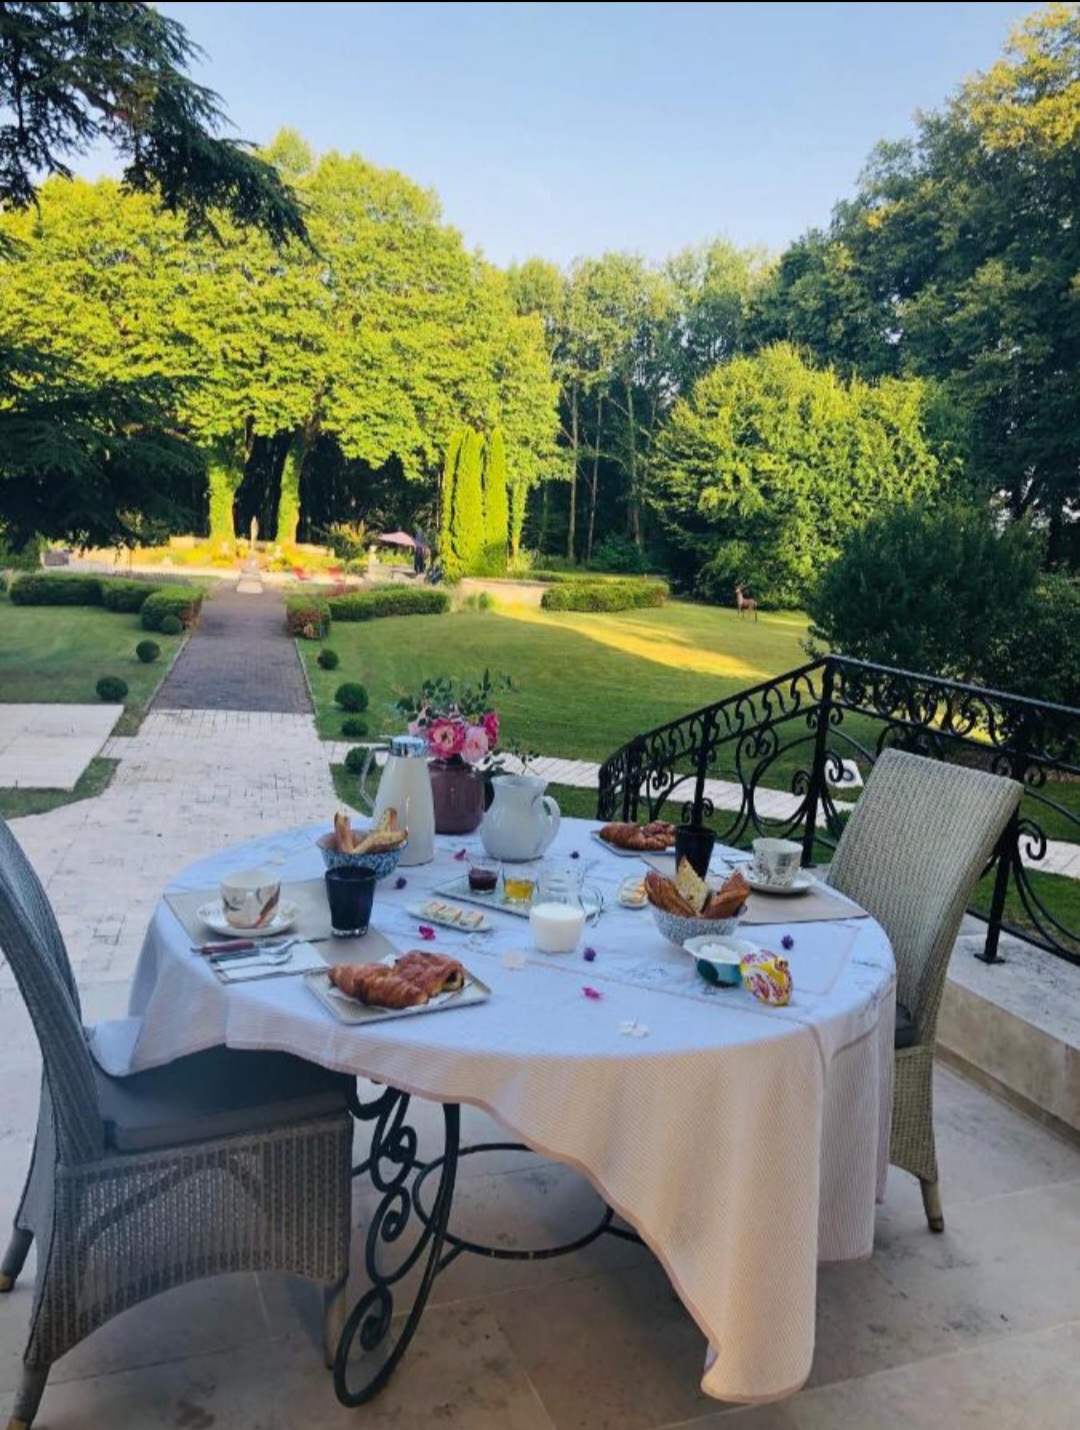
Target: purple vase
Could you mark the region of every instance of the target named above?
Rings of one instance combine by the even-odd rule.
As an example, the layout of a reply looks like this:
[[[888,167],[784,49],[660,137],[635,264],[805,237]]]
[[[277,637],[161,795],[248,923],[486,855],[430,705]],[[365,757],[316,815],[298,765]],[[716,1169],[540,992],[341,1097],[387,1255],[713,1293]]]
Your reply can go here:
[[[446,761],[433,760],[429,764],[436,834],[466,834],[475,831],[483,817],[485,801],[485,781],[482,774],[458,756]]]

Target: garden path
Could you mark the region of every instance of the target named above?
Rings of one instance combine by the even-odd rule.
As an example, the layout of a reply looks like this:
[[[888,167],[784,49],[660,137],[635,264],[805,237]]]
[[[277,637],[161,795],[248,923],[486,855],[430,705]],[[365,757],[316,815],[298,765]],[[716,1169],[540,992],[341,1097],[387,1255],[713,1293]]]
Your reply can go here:
[[[306,714],[312,710],[307,687],[293,641],[286,634],[281,593],[268,588],[260,594],[242,593],[232,586],[220,586],[204,606],[200,624],[177,659],[153,702],[154,710],[228,710]]]

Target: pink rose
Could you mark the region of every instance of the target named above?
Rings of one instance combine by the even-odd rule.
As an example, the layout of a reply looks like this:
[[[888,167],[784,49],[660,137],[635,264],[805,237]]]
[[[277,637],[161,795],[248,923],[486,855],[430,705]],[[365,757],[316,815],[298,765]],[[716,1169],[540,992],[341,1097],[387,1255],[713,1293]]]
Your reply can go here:
[[[430,752],[437,758],[446,759],[461,753],[464,737],[464,726],[454,721],[446,719],[436,719],[426,731]]]
[[[489,749],[495,746],[498,740],[499,732],[499,717],[495,711],[489,711],[483,716],[482,725],[487,737]]]
[[[486,757],[489,747],[488,736],[483,726],[477,725],[468,725],[461,751],[467,763],[474,765],[479,763]]]

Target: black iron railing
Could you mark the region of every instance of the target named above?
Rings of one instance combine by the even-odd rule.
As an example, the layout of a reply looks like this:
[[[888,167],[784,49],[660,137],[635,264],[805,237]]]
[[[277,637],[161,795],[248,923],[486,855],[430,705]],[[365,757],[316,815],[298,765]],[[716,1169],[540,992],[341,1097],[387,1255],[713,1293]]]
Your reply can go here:
[[[992,864],[993,886],[982,958],[995,960],[1001,930],[1012,931],[1075,963],[1080,963],[1080,931],[1039,879],[1053,840],[1080,844],[1080,710],[831,655],[760,684],[638,736],[609,757],[600,770],[598,817],[603,819],[671,816],[710,824],[725,843],[740,844],[761,833],[800,839],[806,865],[827,858],[840,833],[851,801],[882,749],[890,746],[1011,776],[1026,785],[1020,812],[1001,840]]]

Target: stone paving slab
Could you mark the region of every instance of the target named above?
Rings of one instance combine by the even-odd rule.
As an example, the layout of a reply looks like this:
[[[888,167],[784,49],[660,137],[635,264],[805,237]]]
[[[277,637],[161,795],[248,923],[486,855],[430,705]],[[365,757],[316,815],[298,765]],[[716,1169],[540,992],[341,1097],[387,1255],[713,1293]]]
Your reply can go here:
[[[310,715],[258,712],[153,710],[136,736],[109,739],[103,753],[121,761],[111,785],[101,796],[11,823],[49,892],[79,977],[127,978],[133,970],[147,923],[165,880],[182,867],[222,847],[277,830],[331,816],[336,804],[325,752]],[[0,967],[0,986],[11,985],[10,971]]]
[[[123,711],[123,704],[0,704],[0,788],[15,788],[72,790],[90,761],[97,756]]]

